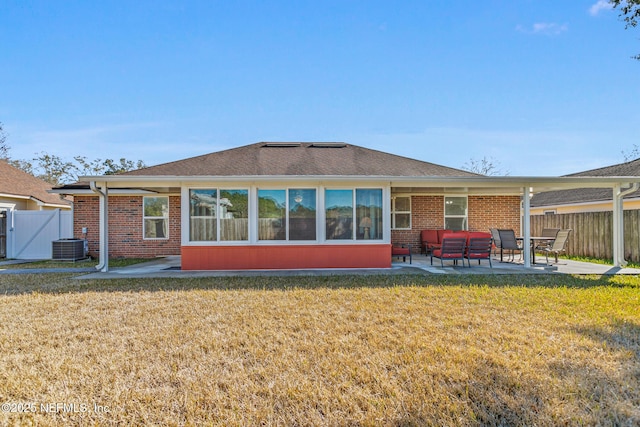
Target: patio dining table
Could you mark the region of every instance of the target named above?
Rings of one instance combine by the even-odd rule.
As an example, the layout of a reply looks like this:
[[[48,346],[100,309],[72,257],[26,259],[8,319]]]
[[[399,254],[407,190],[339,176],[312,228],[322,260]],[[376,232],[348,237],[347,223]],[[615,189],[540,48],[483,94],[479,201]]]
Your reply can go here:
[[[538,243],[545,242],[552,242],[556,239],[546,236],[548,237],[538,236],[531,236],[530,238],[531,250],[532,264],[536,264],[535,257],[535,249]]]

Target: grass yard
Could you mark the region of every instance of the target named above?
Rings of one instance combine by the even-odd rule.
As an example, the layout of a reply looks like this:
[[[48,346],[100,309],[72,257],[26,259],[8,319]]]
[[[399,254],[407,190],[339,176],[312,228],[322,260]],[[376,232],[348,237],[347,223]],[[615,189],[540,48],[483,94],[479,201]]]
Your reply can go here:
[[[504,276],[385,276],[218,278],[214,279],[77,281],[68,274],[0,275],[0,421],[4,425],[300,425],[434,425],[441,426],[510,425],[640,425],[640,279],[636,277]]]
[[[39,269],[62,268],[88,268],[95,267],[99,262],[98,260],[89,258],[84,260],[74,261],[46,260],[23,262],[12,264],[7,264],[0,266],[1,269]],[[149,259],[131,258],[115,258],[109,260],[110,264],[110,267],[123,267],[149,261]]]

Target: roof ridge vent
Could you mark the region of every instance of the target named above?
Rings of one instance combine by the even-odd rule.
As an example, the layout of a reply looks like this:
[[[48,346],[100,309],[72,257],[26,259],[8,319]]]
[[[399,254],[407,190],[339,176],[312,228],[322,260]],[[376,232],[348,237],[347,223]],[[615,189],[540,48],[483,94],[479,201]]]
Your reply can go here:
[[[313,143],[309,146],[311,147],[318,148],[343,148],[347,147],[347,143],[333,142],[324,142],[320,143]]]
[[[303,144],[299,143],[293,142],[266,142],[261,146],[264,147],[276,147],[280,148],[287,147],[299,147]]]

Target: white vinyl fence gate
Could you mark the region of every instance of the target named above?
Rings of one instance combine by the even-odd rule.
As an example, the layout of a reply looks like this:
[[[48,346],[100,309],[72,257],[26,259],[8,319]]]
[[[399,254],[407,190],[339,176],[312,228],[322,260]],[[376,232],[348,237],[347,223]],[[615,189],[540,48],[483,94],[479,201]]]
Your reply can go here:
[[[7,212],[6,253],[6,258],[13,259],[52,259],[52,241],[73,237],[73,215],[71,211],[63,211],[57,209],[42,211],[24,211],[16,210]]]

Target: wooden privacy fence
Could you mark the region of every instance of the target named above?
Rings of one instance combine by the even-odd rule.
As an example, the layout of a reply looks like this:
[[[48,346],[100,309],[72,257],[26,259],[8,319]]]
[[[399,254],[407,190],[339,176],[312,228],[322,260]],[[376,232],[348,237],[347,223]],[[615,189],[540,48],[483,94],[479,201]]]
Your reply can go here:
[[[543,228],[573,229],[566,247],[568,255],[591,257],[601,259],[613,259],[613,212],[594,212],[563,214],[557,214],[535,215],[531,216],[531,236],[540,235]],[[640,263],[640,210],[624,210],[624,258],[631,262]]]

